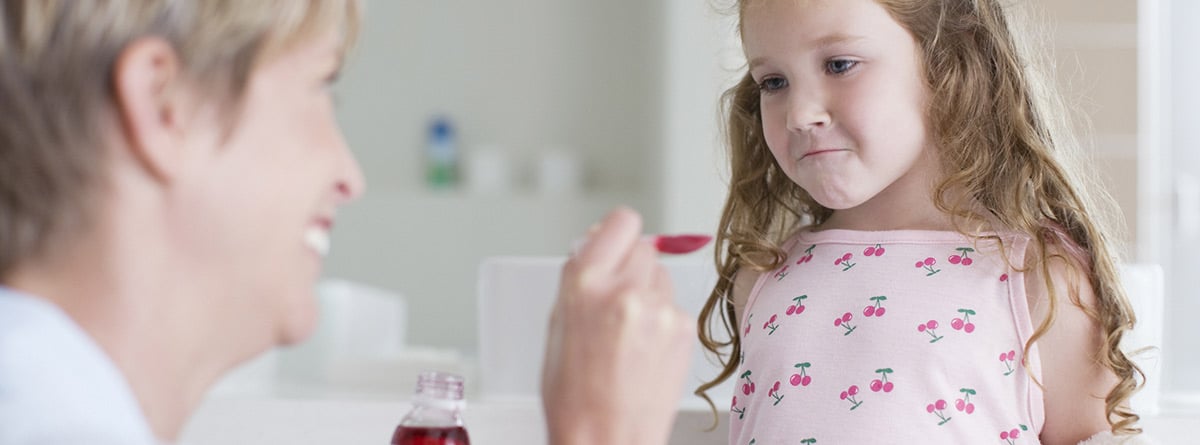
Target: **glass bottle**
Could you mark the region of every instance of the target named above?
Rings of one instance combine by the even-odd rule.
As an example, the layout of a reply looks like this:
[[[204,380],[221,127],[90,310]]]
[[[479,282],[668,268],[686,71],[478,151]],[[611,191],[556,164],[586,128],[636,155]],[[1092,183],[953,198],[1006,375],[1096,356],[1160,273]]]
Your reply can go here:
[[[464,382],[462,376],[434,371],[420,373],[411,411],[403,418],[395,430],[391,445],[469,445],[469,440],[461,414],[465,408],[465,401],[463,396]]]

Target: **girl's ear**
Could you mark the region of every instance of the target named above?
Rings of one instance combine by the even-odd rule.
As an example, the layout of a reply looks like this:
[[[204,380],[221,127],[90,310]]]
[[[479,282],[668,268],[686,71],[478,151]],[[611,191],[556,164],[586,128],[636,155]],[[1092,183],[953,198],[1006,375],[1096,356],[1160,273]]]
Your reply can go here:
[[[169,182],[178,172],[183,156],[183,141],[185,133],[183,114],[186,105],[183,91],[181,62],[174,48],[166,41],[160,38],[144,38],[133,42],[121,51],[114,66],[112,76],[116,114],[126,144],[120,147],[130,151],[130,159],[134,159],[151,177],[163,182]]]

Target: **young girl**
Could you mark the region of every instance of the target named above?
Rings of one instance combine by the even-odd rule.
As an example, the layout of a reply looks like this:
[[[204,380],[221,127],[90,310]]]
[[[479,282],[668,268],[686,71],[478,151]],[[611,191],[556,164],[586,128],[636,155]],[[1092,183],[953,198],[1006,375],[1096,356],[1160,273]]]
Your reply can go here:
[[[1137,388],[1137,368],[1118,347],[1135,319],[1119,284],[1109,240],[1090,196],[1060,159],[1067,140],[1054,131],[1063,116],[1049,112],[1042,93],[998,0],[741,0],[737,6],[749,71],[727,94],[732,168],[731,189],[720,225],[717,263],[721,276],[701,315],[701,341],[723,359],[724,372],[698,390],[698,394],[727,379],[736,379],[730,422],[731,444],[885,443],[1074,444],[1091,437],[1138,432],[1127,401]],[[711,320],[720,319],[730,340],[713,330]]]

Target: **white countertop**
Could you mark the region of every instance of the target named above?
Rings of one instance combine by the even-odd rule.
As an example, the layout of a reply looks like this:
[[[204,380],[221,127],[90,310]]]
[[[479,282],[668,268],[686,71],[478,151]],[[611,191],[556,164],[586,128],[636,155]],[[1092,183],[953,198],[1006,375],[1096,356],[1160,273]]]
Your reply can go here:
[[[412,406],[408,402],[328,399],[312,400],[273,398],[218,398],[206,400],[185,428],[180,445],[293,444],[388,444],[396,425]],[[546,444],[543,418],[539,402],[535,400],[471,402],[463,415],[472,445],[507,444],[537,445]],[[727,440],[726,416],[719,416],[722,424],[713,432],[704,432],[712,419],[709,412],[689,411],[680,412],[670,443],[680,445],[723,445]]]
[[[189,423],[182,436],[180,445],[341,444],[388,444],[397,422],[412,407],[408,402],[337,399],[302,399],[235,397],[215,397],[205,401]],[[544,422],[539,403],[535,400],[492,400],[470,403],[464,416],[468,431],[473,445],[546,445]],[[670,442],[674,445],[725,445],[728,433],[726,412],[719,415],[721,423],[712,433],[705,431],[712,419],[708,410],[688,410],[680,411]],[[1200,412],[1168,412],[1160,415],[1143,419],[1142,426],[1149,435],[1163,445],[1197,443],[1193,433],[1200,430]]]

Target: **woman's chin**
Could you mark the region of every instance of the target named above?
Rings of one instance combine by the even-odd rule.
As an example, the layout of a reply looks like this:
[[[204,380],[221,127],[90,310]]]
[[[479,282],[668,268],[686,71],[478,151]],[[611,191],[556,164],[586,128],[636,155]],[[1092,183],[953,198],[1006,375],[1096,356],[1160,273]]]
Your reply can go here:
[[[288,346],[300,343],[312,336],[316,329],[318,317],[316,299],[315,295],[309,297],[306,307],[294,309],[284,321],[278,332],[277,344],[280,346]]]

